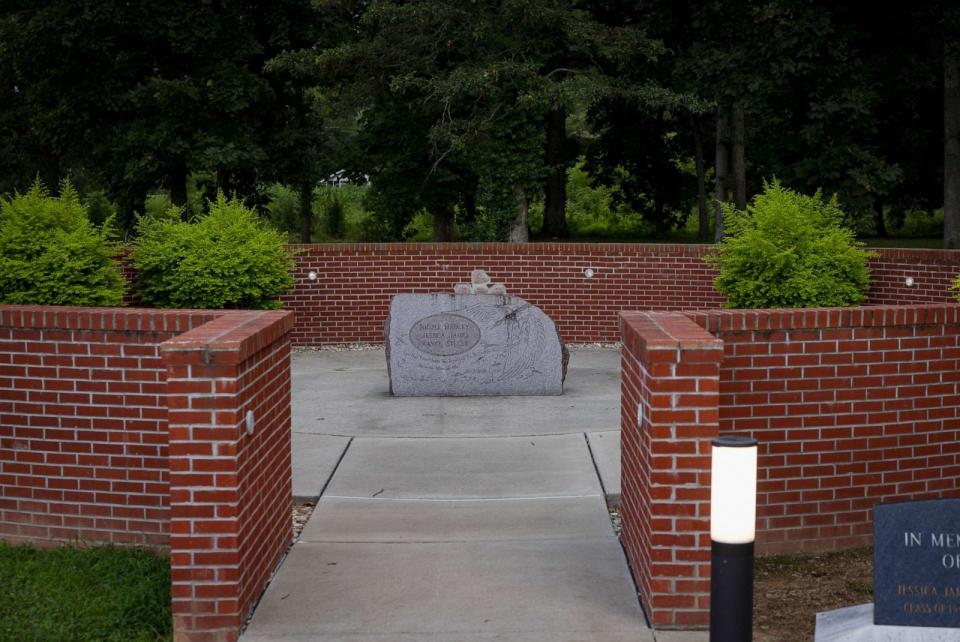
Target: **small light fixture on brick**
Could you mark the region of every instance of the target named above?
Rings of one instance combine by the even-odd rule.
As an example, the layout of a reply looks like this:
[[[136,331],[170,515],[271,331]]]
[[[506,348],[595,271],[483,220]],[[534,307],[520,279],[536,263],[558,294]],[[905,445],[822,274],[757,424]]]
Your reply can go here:
[[[318,275],[316,271],[310,271],[307,276],[308,280],[313,281],[317,280]]]
[[[247,435],[252,435],[254,431],[255,423],[255,419],[254,414],[252,410],[248,410],[245,417],[245,427]]]
[[[914,278],[909,276],[905,278],[905,285],[908,287],[912,287],[914,284]]]
[[[710,535],[711,547],[710,639],[714,641],[733,642],[750,642],[752,637],[753,579],[757,473],[757,441],[750,436],[726,435],[712,439],[711,509]]]
[[[588,267],[583,270],[583,274],[585,278],[590,279],[594,277],[595,272],[593,268]]]

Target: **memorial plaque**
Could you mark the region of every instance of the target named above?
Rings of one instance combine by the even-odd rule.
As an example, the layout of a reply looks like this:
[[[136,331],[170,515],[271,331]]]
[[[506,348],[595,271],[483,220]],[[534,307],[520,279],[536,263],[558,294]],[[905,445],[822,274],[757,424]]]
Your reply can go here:
[[[461,354],[469,351],[479,342],[481,333],[476,323],[465,317],[459,315],[443,313],[431,316],[420,320],[413,324],[409,334],[410,343],[417,349],[430,354],[440,356],[449,356]]]
[[[517,297],[488,294],[437,294],[397,295],[393,298],[385,329],[391,392],[398,396],[557,395],[562,394],[567,355],[552,320],[538,308]]]
[[[960,628],[960,499],[938,499],[877,505],[874,510],[874,575],[875,579],[874,624]]]

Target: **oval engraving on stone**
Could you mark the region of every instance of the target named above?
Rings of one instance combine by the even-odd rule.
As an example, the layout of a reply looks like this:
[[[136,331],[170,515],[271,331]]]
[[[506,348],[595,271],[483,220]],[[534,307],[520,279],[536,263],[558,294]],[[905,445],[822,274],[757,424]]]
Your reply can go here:
[[[467,352],[479,342],[481,334],[479,326],[469,318],[460,315],[447,313],[440,313],[421,319],[413,324],[409,333],[410,340],[414,347],[424,352],[438,356],[449,356],[461,354]]]

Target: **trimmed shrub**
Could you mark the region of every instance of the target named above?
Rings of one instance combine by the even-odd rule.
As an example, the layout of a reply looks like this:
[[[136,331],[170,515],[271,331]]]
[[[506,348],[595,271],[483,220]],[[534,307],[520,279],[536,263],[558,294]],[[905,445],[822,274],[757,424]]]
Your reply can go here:
[[[109,217],[99,229],[89,221],[87,211],[70,182],[64,183],[60,197],[50,197],[38,179],[26,194],[16,194],[9,200],[0,198],[0,302],[10,304],[72,305],[91,306],[117,306],[123,302],[124,281],[119,264],[115,258],[119,248],[110,235],[113,220]]]
[[[743,212],[730,205],[723,206],[727,234],[707,261],[721,272],[714,284],[727,298],[726,307],[738,308],[811,307],[850,306],[864,302],[869,284],[868,259],[873,255],[862,249],[863,244],[856,241],[852,231],[842,226],[844,215],[837,203],[836,196],[825,202],[819,190],[812,198],[785,188],[776,180],[765,184],[763,193],[756,196]]]
[[[263,224],[254,211],[248,208],[239,200],[218,193],[216,201],[210,203],[208,214],[190,223],[168,217],[142,217],[139,222],[139,236],[133,245],[131,257],[138,274],[137,289],[142,302],[158,307],[223,309],[228,308],[267,309],[280,307],[278,296],[292,285],[293,260],[280,233]]]

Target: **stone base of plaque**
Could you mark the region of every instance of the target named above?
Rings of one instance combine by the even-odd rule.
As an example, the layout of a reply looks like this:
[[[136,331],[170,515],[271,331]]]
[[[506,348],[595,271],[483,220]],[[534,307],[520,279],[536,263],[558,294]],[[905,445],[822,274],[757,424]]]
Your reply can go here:
[[[393,297],[384,329],[391,394],[399,396],[561,395],[568,356],[553,321],[537,307],[519,298],[504,295],[435,293],[431,294],[400,294]]]
[[[874,625],[874,604],[870,603],[861,605],[817,613],[816,622],[815,642],[958,642],[960,638],[960,629],[931,627]]]

